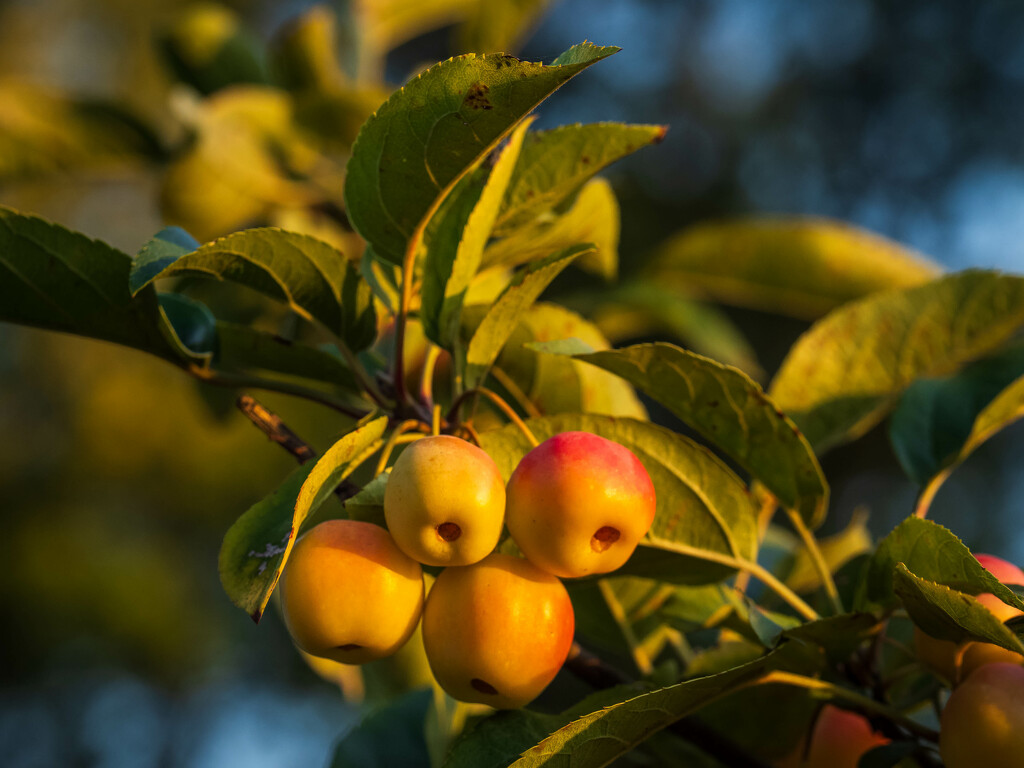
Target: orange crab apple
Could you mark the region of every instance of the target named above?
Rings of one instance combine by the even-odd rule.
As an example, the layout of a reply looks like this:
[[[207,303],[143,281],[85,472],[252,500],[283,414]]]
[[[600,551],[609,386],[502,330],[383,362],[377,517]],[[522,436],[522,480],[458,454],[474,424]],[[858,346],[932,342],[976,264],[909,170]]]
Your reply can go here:
[[[507,488],[506,524],[512,537],[526,558],[545,571],[564,578],[578,577],[613,571],[624,564],[653,523],[656,503],[654,486],[644,466],[630,450],[615,442],[591,433],[575,431],[561,433],[541,443],[522,459],[510,478]]]
[[[282,575],[280,586],[281,606],[286,626],[297,646],[308,654],[348,664],[360,664],[391,655],[404,645],[418,625],[424,600],[422,567],[398,548],[387,531],[370,523],[348,520],[330,520],[315,526],[297,541]]]
[[[408,555],[421,563],[434,566],[467,565],[481,560],[494,550],[501,534],[505,507],[505,488],[500,472],[491,458],[480,448],[453,436],[439,435],[420,439],[408,446],[395,463],[385,490],[384,511],[388,528],[400,548]]]
[[[423,613],[423,639],[428,661],[438,683],[453,697],[461,701],[486,704],[498,708],[518,708],[530,702],[552,681],[567,657],[573,640],[574,614],[569,595],[560,581],[524,559],[495,552],[475,565],[447,568],[439,575],[429,593]]]
[[[978,669],[951,694],[941,715],[940,752],[947,768],[1020,768],[1024,754],[1024,666],[1002,663],[993,663]]]

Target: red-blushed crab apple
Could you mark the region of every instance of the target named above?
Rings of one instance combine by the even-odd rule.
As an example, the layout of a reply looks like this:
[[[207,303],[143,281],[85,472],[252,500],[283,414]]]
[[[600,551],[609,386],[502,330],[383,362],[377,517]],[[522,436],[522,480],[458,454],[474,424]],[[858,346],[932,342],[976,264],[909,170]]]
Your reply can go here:
[[[518,708],[530,702],[551,682],[567,658],[573,640],[574,614],[570,597],[560,581],[524,559],[495,552],[475,565],[447,568],[439,575],[429,593],[423,614],[423,638],[428,660],[437,682],[453,697],[461,701],[486,704],[498,708]]]
[[[387,525],[398,546],[408,555],[421,563],[436,566],[462,566],[480,561],[494,550],[501,534],[505,509],[505,486],[499,470],[487,453],[464,440],[452,436],[438,435],[419,439],[408,446],[395,463],[385,490],[384,509]]]
[[[522,459],[511,476],[507,488],[506,524],[512,537],[526,558],[541,569],[558,576],[568,578],[611,572],[624,564],[653,523],[656,505],[654,485],[644,466],[630,450],[615,442],[591,433],[575,431],[561,433],[541,443]]]
[[[889,743],[889,739],[875,731],[867,719],[862,715],[827,704],[818,713],[811,731],[809,745],[805,740],[793,754],[777,763],[779,768],[857,768],[859,759],[871,749]]]
[[[286,626],[297,646],[306,653],[348,664],[359,664],[390,656],[406,643],[419,622],[424,600],[422,567],[402,552],[385,529],[369,523],[349,520],[330,520],[313,527],[297,541],[283,573],[280,586],[281,606]]]

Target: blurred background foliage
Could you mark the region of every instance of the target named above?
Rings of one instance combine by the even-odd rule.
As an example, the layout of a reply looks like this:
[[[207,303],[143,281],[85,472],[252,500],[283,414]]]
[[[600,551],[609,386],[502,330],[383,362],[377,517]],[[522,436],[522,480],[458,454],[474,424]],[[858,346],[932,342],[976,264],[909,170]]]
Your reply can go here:
[[[547,296],[589,316],[614,343],[666,334],[768,379],[791,343],[829,303],[772,302],[663,280],[682,246],[671,238],[692,225],[749,213],[794,213],[841,218],[907,244],[949,269],[974,265],[1024,270],[1024,160],[1019,133],[1024,107],[1024,6],[1003,0],[968,3],[764,0],[350,0],[330,6],[260,0],[190,6],[168,0],[9,0],[0,3],[0,203],[61,222],[134,254],[163,224],[179,223],[203,241],[249,225],[268,223],[329,239],[354,259],[362,246],[343,228],[342,174],[357,128],[391,89],[428,64],[463,51],[509,50],[526,59],[549,59],[580,39],[623,46],[623,53],[568,85],[540,111],[539,127],[604,120],[669,124],[666,140],[608,170],[621,210],[619,289],[581,270],[563,274]],[[220,539],[231,522],[289,471],[292,462],[233,409],[234,392],[205,390],[155,359],[96,342],[3,325],[0,333],[0,496],[5,532],[2,582],[7,657],[0,694],[0,752],[9,766],[266,766],[323,764],[330,745],[357,715],[294,654],[275,616],[255,628],[221,593],[215,566]],[[931,514],[977,549],[1024,562],[1019,511],[1024,482],[1015,459],[1024,436],[1019,424],[982,447],[942,490]],[[884,428],[824,458],[834,497],[826,531],[865,537],[858,506],[866,505],[876,537],[912,510],[915,488],[898,470]],[[260,396],[315,447],[323,448],[347,426],[316,408],[282,396]],[[224,298],[206,289],[219,317],[279,319],[254,296]],[[370,673],[367,695],[387,690],[395,668]],[[687,244],[714,242],[714,227],[683,234]],[[415,658],[396,674],[420,675]],[[672,419],[648,404],[656,421]]]

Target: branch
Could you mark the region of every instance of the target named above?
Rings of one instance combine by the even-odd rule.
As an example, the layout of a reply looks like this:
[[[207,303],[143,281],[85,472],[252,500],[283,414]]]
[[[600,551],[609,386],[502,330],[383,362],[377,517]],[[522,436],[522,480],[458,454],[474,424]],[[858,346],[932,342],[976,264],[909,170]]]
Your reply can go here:
[[[277,414],[269,410],[251,396],[243,394],[239,396],[236,405],[243,414],[272,441],[280,445],[302,464],[316,457],[316,453],[309,444],[303,440],[287,426]],[[334,492],[343,501],[349,499],[362,489],[357,485],[346,480],[338,485]]]

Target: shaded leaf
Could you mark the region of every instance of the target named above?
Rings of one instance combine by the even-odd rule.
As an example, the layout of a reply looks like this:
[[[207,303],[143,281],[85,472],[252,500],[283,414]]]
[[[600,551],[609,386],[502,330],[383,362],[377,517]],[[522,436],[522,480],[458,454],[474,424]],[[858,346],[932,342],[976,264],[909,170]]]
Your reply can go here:
[[[1014,632],[974,597],[941,584],[921,578],[910,572],[905,564],[899,562],[894,569],[894,589],[914,623],[930,636],[940,639],[959,643],[971,640],[988,642],[1024,655],[1024,645]]]
[[[331,768],[392,768],[397,765],[406,768],[431,768],[424,730],[424,722],[433,698],[433,692],[429,689],[413,690],[369,714],[362,722],[346,735],[336,747],[330,764]]]
[[[575,768],[601,767],[630,750],[661,729],[684,717],[700,710],[703,706],[751,683],[773,670],[799,668],[807,663],[794,654],[792,646],[784,646],[761,658],[725,672],[684,682],[644,694],[590,713],[561,728],[527,751],[510,765],[519,768],[547,765],[557,757],[570,761]]]
[[[482,381],[488,369],[498,356],[524,314],[556,276],[577,257],[594,249],[589,245],[579,245],[551,255],[548,259],[529,265],[520,272],[489,309],[468,343],[466,354],[465,382],[468,389]]]
[[[212,355],[217,345],[217,323],[213,315],[205,305],[184,295],[171,293],[159,293],[158,298],[159,304],[175,335],[188,351],[193,355],[208,357]]]
[[[390,474],[389,472],[383,472],[365,485],[359,493],[344,502],[344,508],[350,519],[372,523],[387,528],[384,512],[384,494]]]
[[[844,303],[883,289],[908,287],[929,281],[940,273],[939,267],[893,241],[842,222],[800,217],[739,219],[700,225],[676,234],[662,245],[649,270],[654,282],[674,282],[678,287],[711,297],[717,301],[809,319],[816,318]]]
[[[898,602],[892,586],[893,573],[898,563],[902,563],[916,576],[972,595],[990,593],[1012,606],[1024,611],[1024,602],[983,567],[957,537],[945,528],[931,521],[910,516],[880,542],[873,556],[857,602],[859,607],[866,608],[876,605],[883,607],[894,607]]]
[[[172,276],[193,275],[230,281],[248,287],[286,304],[306,320],[317,320],[354,350],[359,350],[371,345],[377,330],[370,289],[353,265],[334,247],[313,238],[272,228],[261,228],[239,232],[209,243],[190,253],[182,254],[164,249],[141,252],[132,267],[129,285],[135,294],[155,280]]]
[[[234,604],[243,609],[258,622],[281,575],[299,530],[306,518],[320,507],[342,480],[359,466],[355,462],[383,433],[387,423],[387,418],[380,418],[360,426],[337,442],[316,461],[307,463],[294,470],[275,492],[253,506],[234,523],[226,534],[220,551],[219,568],[222,585]]]
[[[423,262],[423,282],[421,296],[421,320],[426,335],[443,348],[450,349],[458,336],[462,308],[471,282],[477,272],[524,137],[532,119],[528,118],[515,129],[489,174],[469,175],[457,187],[428,225]]]
[[[1024,416],[1024,345],[1017,343],[989,358],[968,365],[956,375],[941,379],[922,379],[911,385],[904,394],[891,418],[889,433],[896,455],[907,475],[921,486],[927,486],[926,497],[931,498],[947,476],[980,445],[999,431]]]
[[[530,134],[519,158],[497,221],[498,233],[507,232],[534,219],[537,215],[553,208],[566,199],[603,168],[645,146],[663,140],[667,126],[651,125],[631,125],[620,123],[597,123],[569,125]]]
[[[379,257],[401,264],[409,239],[455,182],[498,144],[534,107],[575,74],[619,49],[582,43],[566,51],[550,65],[522,61],[510,55],[464,55],[433,66],[392,95],[362,127],[347,166],[345,186],[346,210],[356,231],[373,246]]]
[[[656,489],[656,513],[653,525],[638,552],[618,573],[663,578],[686,583],[706,583],[723,579],[730,571],[724,566],[670,551],[673,542],[749,560],[757,556],[756,511],[743,483],[711,452],[691,440],[661,427],[631,419],[579,414],[567,414],[526,421],[539,441],[559,433],[578,430],[597,434],[627,447],[636,455],[650,475]],[[481,445],[495,461],[506,480],[532,446],[512,424],[501,429],[481,434]],[[661,557],[655,562],[644,562],[642,550],[652,550]]]
[[[925,285],[904,290],[883,292],[841,307],[814,325],[792,348],[768,390],[777,405],[790,415],[818,451],[855,438],[870,429],[889,411],[902,391],[918,378],[948,374],[966,362],[991,352],[1013,335],[1024,322],[1024,278],[977,270],[971,270],[943,277]]]
[[[805,438],[752,380],[740,371],[666,343],[654,343],[586,354],[574,354],[573,357],[617,374],[663,405],[684,422],[719,447],[762,483],[786,506],[797,510],[810,526],[818,526],[825,517],[829,491],[819,465]]]
[[[131,257],[105,244],[41,219],[0,206],[0,320],[71,333],[116,343],[151,353],[175,363],[180,361],[184,352],[163,320],[155,291],[150,288],[132,295],[128,289],[129,272],[132,266]]]

